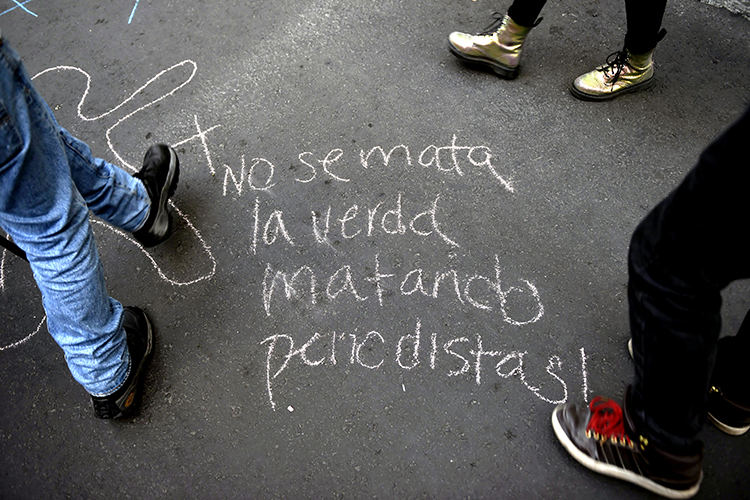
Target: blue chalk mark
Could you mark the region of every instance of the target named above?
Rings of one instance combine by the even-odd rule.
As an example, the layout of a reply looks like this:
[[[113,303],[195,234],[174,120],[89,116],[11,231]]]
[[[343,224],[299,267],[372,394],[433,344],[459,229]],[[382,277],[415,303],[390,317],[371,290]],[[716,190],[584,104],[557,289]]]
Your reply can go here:
[[[38,17],[38,15],[26,8],[25,5],[26,4],[32,1],[33,0],[27,0],[22,3],[21,3],[17,0],[13,0],[13,1],[16,5],[13,7],[4,11],[4,12],[0,13],[0,17],[1,16],[16,9],[16,8],[20,8],[35,17]]]
[[[139,2],[139,0],[136,0],[135,4],[132,10],[131,14],[129,18],[128,23],[129,25],[131,22],[133,17]]]

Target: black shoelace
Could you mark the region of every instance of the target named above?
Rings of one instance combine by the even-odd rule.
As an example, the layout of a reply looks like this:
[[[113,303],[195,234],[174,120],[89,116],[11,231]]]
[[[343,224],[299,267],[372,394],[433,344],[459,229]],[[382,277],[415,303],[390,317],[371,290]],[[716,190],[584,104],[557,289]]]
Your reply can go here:
[[[480,35],[489,35],[493,33],[502,25],[505,15],[504,13],[498,12],[494,12],[492,17],[493,21],[488,28],[477,34]]]
[[[613,79],[608,83],[612,87],[618,80],[622,72],[623,68],[628,61],[628,53],[626,49],[621,51],[615,52],[607,56],[606,61],[606,65],[597,70],[605,72],[610,71],[613,75]]]
[[[502,25],[505,18],[505,14],[501,12],[494,12],[492,17],[494,21],[486,29],[477,35],[490,35],[494,33]],[[543,18],[540,18],[535,21],[531,27],[532,28],[538,26],[541,22]]]

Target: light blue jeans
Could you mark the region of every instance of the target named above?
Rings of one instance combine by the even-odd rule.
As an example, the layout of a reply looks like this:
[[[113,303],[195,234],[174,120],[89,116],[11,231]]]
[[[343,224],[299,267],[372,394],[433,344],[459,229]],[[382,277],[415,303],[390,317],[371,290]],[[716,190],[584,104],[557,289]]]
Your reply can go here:
[[[0,33],[0,225],[26,253],[42,296],[49,332],[62,349],[72,376],[92,395],[103,396],[113,393],[124,383],[130,371],[130,358],[122,325],[122,305],[107,294],[102,267],[89,220],[89,211],[110,224],[129,232],[139,229],[145,222],[150,209],[150,200],[142,183],[123,170],[101,159],[92,157],[89,147],[60,127],[46,103],[33,87],[19,56]]]

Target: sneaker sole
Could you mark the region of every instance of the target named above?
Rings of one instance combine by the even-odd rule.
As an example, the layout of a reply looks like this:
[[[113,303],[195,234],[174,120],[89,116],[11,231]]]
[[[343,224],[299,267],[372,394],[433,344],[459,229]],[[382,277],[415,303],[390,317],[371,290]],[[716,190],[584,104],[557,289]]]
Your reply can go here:
[[[497,75],[505,79],[515,79],[518,75],[519,71],[519,67],[513,68],[501,65],[493,60],[479,57],[475,57],[467,55],[455,47],[449,42],[449,50],[457,57],[463,61],[472,64],[491,68]]]
[[[157,239],[161,239],[168,232],[170,223],[169,214],[166,207],[167,201],[174,193],[176,189],[179,176],[179,169],[177,155],[173,148],[169,147],[170,156],[169,167],[167,178],[161,191],[158,204],[156,217],[149,233]]]
[[[625,89],[616,92],[605,94],[589,94],[581,91],[573,84],[570,85],[569,89],[572,95],[580,100],[596,102],[608,101],[629,93],[631,93],[647,89],[653,84],[653,77],[648,80],[631,86]]]
[[[553,429],[559,441],[574,459],[587,468],[595,472],[608,476],[626,481],[636,485],[667,498],[680,499],[685,499],[693,497],[698,492],[703,476],[702,471],[700,477],[696,485],[686,490],[674,490],[666,487],[646,478],[616,466],[600,462],[590,457],[578,449],[570,439],[560,425],[557,417],[562,405],[558,405],[553,412],[552,417],[552,423]]]
[[[711,422],[719,429],[725,433],[733,436],[737,436],[745,434],[749,429],[750,431],[750,426],[740,427],[733,427],[721,422],[708,411],[708,417]]]

